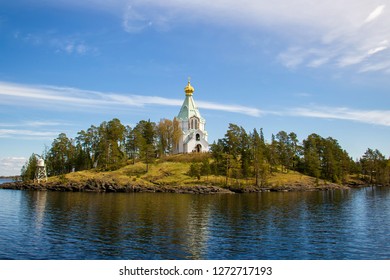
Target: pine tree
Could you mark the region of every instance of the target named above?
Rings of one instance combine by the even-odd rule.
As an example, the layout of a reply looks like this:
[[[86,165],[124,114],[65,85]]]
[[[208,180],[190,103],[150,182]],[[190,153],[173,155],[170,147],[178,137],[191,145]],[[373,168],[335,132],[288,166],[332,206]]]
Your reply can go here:
[[[23,181],[34,180],[37,166],[37,159],[35,155],[36,154],[32,154],[21,170],[21,177]]]

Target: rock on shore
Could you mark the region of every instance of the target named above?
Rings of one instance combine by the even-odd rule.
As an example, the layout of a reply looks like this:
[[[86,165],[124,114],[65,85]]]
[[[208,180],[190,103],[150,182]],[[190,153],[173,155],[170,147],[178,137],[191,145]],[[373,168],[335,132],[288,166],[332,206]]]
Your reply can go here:
[[[7,183],[0,185],[0,188],[4,189],[25,190],[59,191],[66,192],[112,192],[133,193],[137,192],[160,193],[177,193],[200,194],[234,193],[272,192],[305,191],[316,191],[342,189],[348,189],[348,187],[331,183],[325,184],[318,186],[303,184],[295,184],[275,187],[266,187],[246,186],[244,187],[232,186],[228,188],[224,188],[215,186],[205,186],[201,185],[195,186],[181,186],[159,185],[152,186],[130,185],[120,185],[114,182],[91,179],[84,182],[69,182],[65,183],[55,182],[36,183],[30,182],[19,182]]]
[[[25,190],[48,191],[77,192],[112,192],[133,193],[137,192],[158,193],[179,193],[202,194],[225,193],[234,193],[228,189],[214,186],[166,186],[162,185],[158,186],[123,185],[118,185],[114,183],[97,180],[89,180],[83,183],[79,182],[60,183],[56,182],[38,183],[15,182],[11,183],[7,183],[0,185],[0,188],[4,189]]]

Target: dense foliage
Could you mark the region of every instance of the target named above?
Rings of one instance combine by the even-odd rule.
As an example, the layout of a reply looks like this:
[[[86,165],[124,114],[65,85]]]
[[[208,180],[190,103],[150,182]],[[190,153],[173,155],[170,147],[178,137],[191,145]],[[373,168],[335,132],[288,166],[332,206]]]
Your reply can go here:
[[[345,182],[350,174],[360,174],[361,178],[372,184],[390,184],[390,161],[378,150],[368,149],[359,161],[353,161],[346,151],[342,149],[337,140],[330,137],[324,138],[316,134],[311,134],[301,142],[294,132],[281,131],[271,137],[271,141],[266,141],[262,130],[255,129],[249,133],[242,127],[235,124],[230,124],[223,138],[211,144],[210,157],[205,157],[202,162],[193,162],[188,172],[189,176],[196,177],[213,175],[224,176],[227,184],[232,180],[255,178],[255,185],[260,186],[267,184],[267,179],[274,172],[284,172],[297,171],[317,178],[339,183]],[[53,141],[51,146],[43,155],[49,176],[65,174],[74,171],[86,170],[94,168],[101,170],[115,170],[127,164],[141,160],[146,163],[146,173],[150,165],[158,158],[173,154],[182,134],[177,119],[172,120],[163,119],[158,123],[142,120],[133,128],[124,125],[117,119],[102,123],[97,127],[93,125],[89,129],[78,132],[76,138],[70,138],[63,132]],[[32,155],[21,171],[23,180],[33,179],[36,167],[36,157]]]
[[[211,146],[212,162],[211,169],[215,175],[222,175],[226,177],[226,185],[230,179],[245,179],[249,177],[254,177],[258,186],[266,184],[268,178],[274,171],[288,172],[292,170],[317,178],[343,184],[351,174],[358,174],[364,180],[371,184],[390,184],[390,161],[377,150],[368,149],[361,159],[355,162],[339,144],[337,140],[330,137],[324,138],[316,134],[311,134],[300,143],[295,132],[288,133],[283,130],[272,136],[270,143],[265,141],[262,130],[258,132],[255,128],[252,133],[247,133],[244,128],[231,123],[224,138],[220,139]]]
[[[153,122],[142,120],[133,128],[129,126],[124,126],[117,118],[110,121],[101,123],[98,127],[92,125],[89,129],[78,132],[76,138],[70,138],[64,133],[59,134],[57,138],[53,141],[50,148],[45,152],[43,157],[46,164],[47,172],[49,176],[65,174],[74,171],[86,170],[96,168],[99,170],[115,170],[127,164],[129,160],[134,163],[136,159],[142,160],[149,165],[155,159],[164,155],[172,154],[175,146],[179,139],[180,133],[178,121],[176,119],[172,121],[164,119],[157,124]],[[27,180],[34,178],[36,163],[36,159],[33,154],[21,171],[23,179]]]

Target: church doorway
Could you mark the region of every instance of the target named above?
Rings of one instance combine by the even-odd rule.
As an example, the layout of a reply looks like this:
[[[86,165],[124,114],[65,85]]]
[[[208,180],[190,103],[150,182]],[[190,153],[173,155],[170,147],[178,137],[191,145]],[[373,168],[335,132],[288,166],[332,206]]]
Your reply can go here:
[[[196,152],[198,153],[202,152],[202,147],[199,143],[196,147]]]

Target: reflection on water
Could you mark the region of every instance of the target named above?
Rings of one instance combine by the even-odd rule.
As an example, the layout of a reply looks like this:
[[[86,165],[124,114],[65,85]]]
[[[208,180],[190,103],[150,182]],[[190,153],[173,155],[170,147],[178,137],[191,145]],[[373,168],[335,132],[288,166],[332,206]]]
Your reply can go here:
[[[0,190],[0,259],[269,259],[390,259],[390,208],[389,201],[390,193],[389,189],[367,188],[358,190],[296,193],[281,193],[201,195],[159,194],[114,194],[82,193],[36,192]]]

